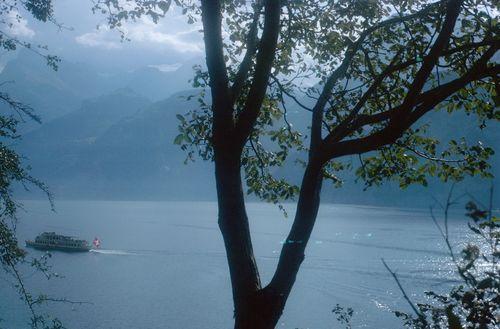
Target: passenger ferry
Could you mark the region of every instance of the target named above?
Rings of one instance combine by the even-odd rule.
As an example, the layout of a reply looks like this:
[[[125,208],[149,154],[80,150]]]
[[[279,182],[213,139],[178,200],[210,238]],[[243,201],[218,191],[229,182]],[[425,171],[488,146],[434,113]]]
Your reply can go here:
[[[34,241],[30,240],[26,240],[26,246],[31,247],[36,249],[47,250],[56,250],[72,252],[88,252],[91,248],[88,241],[74,238],[73,237],[56,234],[55,232],[44,232],[36,237]]]

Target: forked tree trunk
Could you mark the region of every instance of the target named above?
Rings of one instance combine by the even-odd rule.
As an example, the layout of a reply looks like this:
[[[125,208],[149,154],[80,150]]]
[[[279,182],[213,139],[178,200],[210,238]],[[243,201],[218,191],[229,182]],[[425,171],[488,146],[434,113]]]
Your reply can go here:
[[[306,170],[302,184],[295,221],[282,251],[277,270],[270,284],[262,289],[253,251],[244,200],[244,196],[241,177],[241,166],[238,152],[231,152],[227,151],[216,154],[216,176],[219,210],[219,226],[222,233],[225,245],[230,272],[233,294],[235,324],[234,329],[274,329],[280,318],[293,285],[298,271],[304,257],[304,252],[311,232],[309,228],[316,218],[319,205],[319,192],[321,188],[321,165],[310,165]]]
[[[218,219],[219,227],[223,237],[230,273],[232,287],[235,319],[237,323],[244,323],[251,313],[253,301],[261,288],[260,280],[257,267],[253,253],[248,221],[245,207],[240,168],[241,168],[239,152],[233,152],[229,147],[222,151],[216,152],[215,159],[215,168],[218,202]],[[245,328],[240,325],[235,328]]]
[[[241,312],[235,316],[235,329],[273,329],[277,326],[278,321],[282,314],[284,308],[285,302],[284,298],[275,292],[272,291],[267,287],[258,291],[252,296],[246,300],[244,305],[240,305]]]
[[[224,240],[232,282],[236,329],[271,329],[276,326],[295,281],[318,213],[322,177],[321,172],[323,164],[330,159],[373,151],[393,143],[422,116],[442,101],[470,83],[495,74],[495,67],[488,71],[488,62],[498,49],[493,44],[472,67],[469,71],[461,77],[433,89],[422,92],[431,73],[448,45],[460,12],[462,0],[447,1],[446,16],[440,32],[417,72],[401,105],[387,112],[366,116],[369,125],[388,122],[385,128],[359,138],[347,138],[355,131],[366,124],[358,114],[359,108],[337,125],[333,131],[323,139],[322,134],[323,113],[336,83],[344,78],[353,58],[366,38],[377,29],[427,14],[424,8],[418,13],[398,18],[391,18],[363,32],[358,40],[349,45],[341,65],[335,69],[326,81],[322,92],[313,109],[309,162],[304,175],[294,221],[286,242],[283,246],[276,271],[269,285],[262,288],[253,252],[244,200],[241,176],[241,150],[250,136],[259,116],[266,93],[276,51],[280,27],[281,6],[286,5],[286,1],[264,0],[264,26],[261,33],[255,33],[254,37],[261,35],[257,47],[249,47],[248,57],[239,68],[234,84],[230,87],[222,34],[223,2],[214,0],[201,0],[202,18],[205,41],[206,59],[212,97],[213,125],[213,138],[219,211],[219,224]],[[240,96],[242,86],[248,80],[250,87],[243,106],[235,105],[235,100]],[[260,27],[261,6],[257,6],[255,26]],[[379,86],[374,82],[363,97],[369,94],[372,87],[376,90]],[[399,54],[393,59],[398,61]],[[381,79],[386,76],[382,72]]]

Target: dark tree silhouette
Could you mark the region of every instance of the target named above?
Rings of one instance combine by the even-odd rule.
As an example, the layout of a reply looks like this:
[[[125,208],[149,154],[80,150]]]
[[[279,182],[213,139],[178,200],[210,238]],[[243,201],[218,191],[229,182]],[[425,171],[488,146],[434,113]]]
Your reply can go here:
[[[447,145],[430,136],[418,120],[436,108],[451,112],[462,110],[475,115],[482,128],[500,116],[492,100],[497,100],[499,68],[494,59],[499,46],[497,7],[496,1],[478,0],[408,1],[395,0],[309,1],[264,0],[248,1],[201,0],[202,2],[175,0],[191,24],[201,19],[205,46],[207,71],[198,66],[193,84],[202,89],[199,109],[179,117],[181,134],[174,140],[187,151],[190,159],[196,154],[215,163],[220,228],[224,240],[232,284],[235,313],[235,328],[274,328],[282,313],[295,281],[317,216],[323,178],[339,181],[334,172],[353,166],[341,159],[351,156],[359,157],[360,165],[355,173],[369,185],[378,184],[387,179],[396,179],[402,187],[415,183],[426,185],[428,176],[437,176],[444,180],[460,180],[466,175],[489,175],[487,159],[494,151],[482,145],[467,145],[464,140],[451,140]],[[254,256],[244,198],[244,184],[249,192],[275,204],[298,193],[297,207],[292,226],[281,252],[276,271],[267,286],[262,284]],[[108,25],[119,29],[124,19],[135,19],[146,14],[157,22],[169,9],[173,1],[136,1],[134,6],[124,5],[117,1],[97,1],[95,9],[108,14]],[[292,152],[305,152],[307,156],[300,188],[272,175],[271,168],[282,166]],[[295,130],[288,120],[287,105],[290,101],[311,114],[308,130]],[[317,82],[313,87],[304,88],[303,79]],[[210,89],[211,101],[207,103],[204,89]]]

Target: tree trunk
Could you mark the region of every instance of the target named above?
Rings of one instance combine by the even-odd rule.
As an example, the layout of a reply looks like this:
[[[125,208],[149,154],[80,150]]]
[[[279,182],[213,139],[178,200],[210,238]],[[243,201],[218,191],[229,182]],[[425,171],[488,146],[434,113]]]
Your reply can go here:
[[[284,298],[267,287],[258,291],[252,296],[245,301],[244,305],[240,305],[240,311],[235,318],[235,329],[274,329],[276,326],[278,321],[282,314],[284,308],[285,302]]]
[[[305,257],[305,250],[311,234],[318,213],[320,202],[320,193],[322,185],[322,176],[321,172],[323,164],[322,162],[312,160],[306,168],[302,182],[295,218],[289,234],[283,246],[276,271],[270,283],[266,288],[274,292],[274,295],[279,296],[279,301],[278,305],[281,307],[280,316],[294,284],[300,267]]]
[[[304,258],[304,252],[317,216],[320,202],[320,193],[322,180],[321,175],[321,165],[313,161],[306,169],[303,180],[294,223],[281,252],[277,270],[270,284],[266,287],[255,291],[242,300],[235,300],[235,329],[274,329],[279,321],[294,283],[301,264]]]
[[[233,294],[234,314],[237,323],[245,322],[251,312],[249,310],[254,308],[256,296],[260,293],[261,285],[259,275],[253,251],[247,215],[245,207],[240,168],[240,160],[239,153],[232,150],[225,149],[224,151],[216,152],[215,162],[218,203],[218,222],[224,241],[230,273]],[[235,328],[247,328],[238,323]]]

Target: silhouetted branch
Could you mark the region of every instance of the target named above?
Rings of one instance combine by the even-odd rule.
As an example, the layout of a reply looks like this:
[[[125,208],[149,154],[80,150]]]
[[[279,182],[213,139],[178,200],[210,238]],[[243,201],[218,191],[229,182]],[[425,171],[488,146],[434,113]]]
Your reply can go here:
[[[421,321],[426,325],[427,321],[424,314],[418,309],[409,297],[400,282],[399,279],[394,271],[392,271],[383,258],[381,260],[384,266],[391,275],[397,284],[404,298]]]

